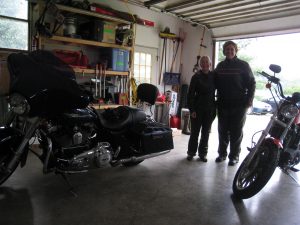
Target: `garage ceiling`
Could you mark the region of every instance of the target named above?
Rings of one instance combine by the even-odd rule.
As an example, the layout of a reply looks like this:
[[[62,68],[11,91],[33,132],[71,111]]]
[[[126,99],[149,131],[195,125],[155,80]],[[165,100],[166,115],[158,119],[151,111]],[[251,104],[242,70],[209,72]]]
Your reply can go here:
[[[182,19],[192,23],[204,25],[209,28],[215,28],[227,26],[267,20],[281,18],[296,15],[300,15],[300,0],[192,0],[132,0],[127,2],[141,5],[175,15]]]

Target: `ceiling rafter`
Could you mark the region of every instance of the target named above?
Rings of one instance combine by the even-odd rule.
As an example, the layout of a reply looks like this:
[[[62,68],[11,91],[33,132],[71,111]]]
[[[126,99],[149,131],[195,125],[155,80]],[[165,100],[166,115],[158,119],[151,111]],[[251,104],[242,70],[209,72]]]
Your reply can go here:
[[[249,14],[242,14],[231,16],[232,17],[227,16],[216,18],[201,20],[195,20],[201,23],[202,22],[204,22],[210,24],[218,22],[234,21],[234,20],[238,21],[238,20],[250,18],[253,20],[258,19],[253,17],[255,16],[258,17],[258,16],[265,17],[265,18],[269,15],[274,15],[272,18],[280,18],[273,13],[275,12],[267,12],[263,11],[265,12],[256,12]],[[287,12],[292,14],[292,13],[290,9],[283,9],[279,12],[282,13]],[[293,10],[296,11],[300,9],[300,6],[296,7],[294,7]],[[287,16],[285,15],[281,16],[283,17]]]
[[[185,8],[197,6],[204,3],[208,3],[216,1],[217,0],[190,0],[192,1],[188,1],[179,3],[169,6],[168,6],[164,9],[167,11],[172,11],[181,10],[179,9]],[[243,1],[241,0],[236,0],[239,1]]]
[[[207,4],[203,5],[199,4],[193,7],[189,7],[187,8],[185,7],[179,10],[170,10],[168,11],[173,12],[183,14],[187,14],[194,13],[195,11],[214,10],[219,10],[223,8],[233,7],[241,5],[247,5],[252,3],[252,2],[257,4],[257,0],[244,1],[228,0],[230,1],[222,2],[218,2],[214,4],[211,1],[211,4]],[[261,0],[264,1],[273,1],[271,0]]]
[[[119,1],[136,2],[140,4],[144,7],[148,4],[147,8],[165,13],[169,15],[176,16],[185,21],[196,25],[205,26],[209,28],[213,28],[223,26],[228,26],[234,24],[245,24],[258,21],[289,17],[293,20],[294,16],[300,15],[300,0],[166,0],[121,0]]]
[[[220,12],[217,14],[210,14],[212,15],[204,14],[198,14],[194,16],[190,16],[190,18],[195,19],[197,20],[201,18],[206,18],[204,19],[209,20],[213,18],[221,18],[232,17],[236,15],[245,15],[245,14],[249,15],[253,15],[257,12],[262,13],[267,13],[271,12],[275,13],[280,12],[283,10],[290,9],[294,9],[294,7],[296,7],[300,6],[300,2],[289,2],[291,3],[287,3],[284,5],[280,4],[276,5],[270,5],[262,7],[254,7],[246,8],[248,9],[242,11],[238,9],[225,12]]]
[[[253,1],[241,3],[237,3],[234,1],[229,1],[229,3],[227,4],[220,4],[208,7],[199,8],[192,10],[187,11],[189,12],[182,12],[179,14],[186,16],[193,16],[200,13],[202,14],[215,13],[219,13],[223,11],[228,11],[237,9],[246,9],[250,7],[263,7],[266,5],[283,4],[298,1],[298,0],[275,1],[273,0],[263,0],[259,3],[257,3],[257,0],[255,0]]]
[[[166,2],[168,0],[148,0],[150,1],[145,1],[144,4],[146,7],[150,7],[151,6],[162,2]]]
[[[235,25],[244,24],[242,23],[256,22],[265,21],[266,19],[268,20],[277,19],[282,17],[293,16],[298,16],[299,14],[299,12],[293,12],[295,13],[290,12],[286,12],[285,16],[283,16],[279,17],[273,14],[270,16],[265,17],[259,16],[261,17],[256,17],[255,19],[251,18],[246,18],[238,20],[223,21],[219,22],[214,22],[210,23],[207,25],[210,29],[214,29],[214,28],[230,26]]]

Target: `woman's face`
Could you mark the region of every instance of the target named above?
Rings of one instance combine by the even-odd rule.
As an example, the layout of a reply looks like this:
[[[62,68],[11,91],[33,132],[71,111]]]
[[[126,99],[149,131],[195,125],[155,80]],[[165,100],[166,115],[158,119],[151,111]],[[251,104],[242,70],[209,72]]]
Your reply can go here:
[[[229,45],[224,49],[224,53],[227,59],[231,59],[235,57],[236,55],[236,51],[234,45]]]
[[[210,69],[211,65],[210,61],[207,57],[203,57],[202,59],[201,57],[200,64],[201,69],[204,73],[208,73]]]

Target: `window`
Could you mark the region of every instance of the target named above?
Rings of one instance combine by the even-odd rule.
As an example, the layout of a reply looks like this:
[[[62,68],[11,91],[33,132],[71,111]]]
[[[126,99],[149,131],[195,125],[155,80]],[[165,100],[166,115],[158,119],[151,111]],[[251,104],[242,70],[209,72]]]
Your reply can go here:
[[[29,33],[28,10],[28,0],[1,0],[0,3],[0,48],[5,49],[9,49],[28,50],[28,37]]]
[[[134,77],[136,80],[137,84],[144,83],[151,83],[152,64],[152,55],[147,53],[141,52],[135,52],[134,55]]]

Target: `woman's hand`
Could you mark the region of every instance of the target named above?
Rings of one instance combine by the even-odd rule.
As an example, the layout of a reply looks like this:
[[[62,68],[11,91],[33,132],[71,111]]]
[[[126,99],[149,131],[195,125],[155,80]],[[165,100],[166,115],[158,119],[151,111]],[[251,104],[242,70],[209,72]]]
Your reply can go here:
[[[191,114],[191,118],[195,119],[196,117],[196,112],[192,112]]]

